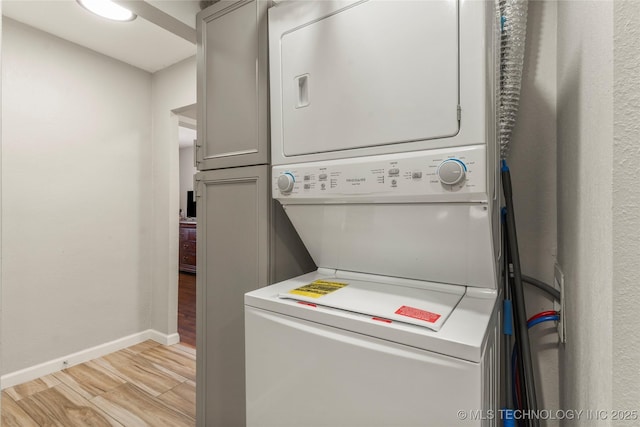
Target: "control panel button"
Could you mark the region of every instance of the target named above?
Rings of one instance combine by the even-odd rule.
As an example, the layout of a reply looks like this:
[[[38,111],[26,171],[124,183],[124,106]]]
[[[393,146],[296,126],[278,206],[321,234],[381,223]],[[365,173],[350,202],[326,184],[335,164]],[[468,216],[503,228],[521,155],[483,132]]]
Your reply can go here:
[[[324,181],[327,180],[327,174],[322,173],[322,174],[319,175],[319,179],[320,181]]]
[[[293,190],[295,182],[294,176],[290,172],[286,172],[278,177],[277,182],[278,189],[283,193],[289,193]]]
[[[304,181],[309,181],[310,179],[310,175],[304,175]]]
[[[422,177],[422,172],[420,171],[418,172],[413,172],[412,175],[412,179],[421,179]]]
[[[392,168],[388,170],[389,176],[399,176],[400,170],[399,172],[399,168]]]
[[[448,185],[453,185],[457,184],[461,182],[465,179],[466,173],[466,166],[461,160],[451,158],[444,161],[440,164],[437,170],[437,175],[441,183]]]
[[[310,184],[304,184],[304,188],[305,190],[309,190],[311,188]]]

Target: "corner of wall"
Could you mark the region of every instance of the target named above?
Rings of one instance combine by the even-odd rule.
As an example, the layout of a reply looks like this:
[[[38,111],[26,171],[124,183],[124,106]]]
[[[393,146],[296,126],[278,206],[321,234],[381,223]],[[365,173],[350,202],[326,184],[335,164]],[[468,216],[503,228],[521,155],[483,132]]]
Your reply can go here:
[[[152,75],[152,97],[153,101],[152,122],[152,138],[153,144],[152,173],[153,179],[152,224],[152,286],[151,327],[163,333],[172,334],[177,331],[178,266],[179,182],[178,117],[171,111],[196,103],[196,61],[194,56],[157,72]]]
[[[558,259],[565,278],[565,311],[562,315],[566,325],[567,341],[560,354],[561,385],[561,404],[564,409],[587,409],[612,408],[611,374],[613,369],[612,344],[612,258],[612,209],[613,95],[613,2],[564,2],[558,2],[558,172]]]
[[[178,334],[163,334],[155,330],[150,329],[138,333],[127,336],[73,353],[69,354],[12,372],[5,374],[0,377],[0,388],[3,389],[27,382],[59,371],[109,354],[148,340],[152,340],[164,345],[171,345],[179,343],[179,338]]]

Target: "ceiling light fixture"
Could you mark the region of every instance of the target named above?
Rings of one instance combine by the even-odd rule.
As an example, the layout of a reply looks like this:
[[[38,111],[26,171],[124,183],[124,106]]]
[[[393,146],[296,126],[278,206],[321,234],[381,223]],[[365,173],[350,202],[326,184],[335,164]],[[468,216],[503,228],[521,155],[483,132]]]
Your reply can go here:
[[[86,9],[95,14],[108,19],[116,21],[131,21],[138,17],[134,13],[110,0],[77,0],[78,3]]]

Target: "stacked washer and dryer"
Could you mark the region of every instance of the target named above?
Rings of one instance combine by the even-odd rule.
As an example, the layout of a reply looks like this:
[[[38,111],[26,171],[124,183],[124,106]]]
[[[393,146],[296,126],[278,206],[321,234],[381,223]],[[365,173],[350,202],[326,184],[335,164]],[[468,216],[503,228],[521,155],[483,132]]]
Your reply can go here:
[[[248,426],[300,427],[307,426],[405,426],[496,425],[487,412],[498,408],[500,233],[498,154],[496,131],[497,20],[493,2],[456,0],[412,1],[284,1],[269,10],[269,35],[273,197],[281,203],[318,267],[317,271],[250,292],[245,297],[247,421]],[[483,415],[464,419],[471,411]]]

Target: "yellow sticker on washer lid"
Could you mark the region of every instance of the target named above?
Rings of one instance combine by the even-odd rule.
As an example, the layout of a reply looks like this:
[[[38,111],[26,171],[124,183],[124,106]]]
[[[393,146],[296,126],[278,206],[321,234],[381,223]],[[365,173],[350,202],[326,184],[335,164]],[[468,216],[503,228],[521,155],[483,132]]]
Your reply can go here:
[[[319,298],[342,288],[348,285],[347,283],[336,282],[321,280],[315,280],[313,282],[298,288],[289,291],[290,294],[299,295],[314,298]]]

